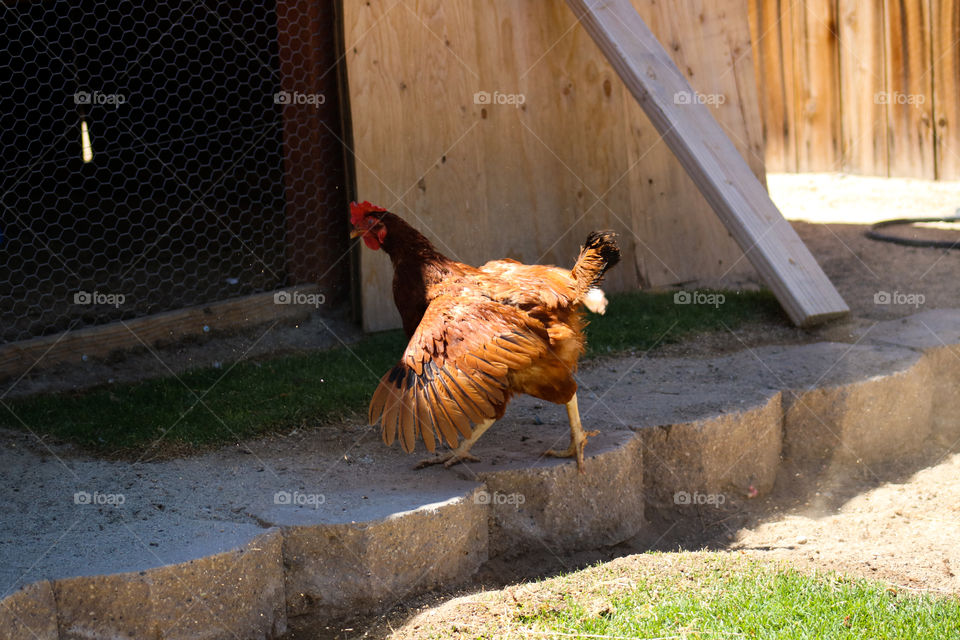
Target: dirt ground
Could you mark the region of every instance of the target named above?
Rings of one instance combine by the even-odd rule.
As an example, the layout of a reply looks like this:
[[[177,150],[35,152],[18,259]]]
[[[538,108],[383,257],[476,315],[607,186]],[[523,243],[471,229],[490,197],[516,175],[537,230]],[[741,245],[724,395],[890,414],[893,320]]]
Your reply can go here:
[[[473,582],[462,587],[402,601],[389,614],[295,636],[297,640],[309,638],[383,638],[407,640],[424,637],[474,638],[486,628],[510,628],[517,608],[540,603],[551,591],[550,584],[538,580],[577,569],[586,569],[579,580],[585,607],[602,607],[602,594],[626,588],[650,572],[676,572],[701,566],[706,556],[700,549],[727,553],[733,563],[748,559],[808,572],[833,571],[886,583],[908,593],[960,594],[960,454],[930,453],[885,469],[882,475],[821,476],[785,467],[773,494],[763,499],[726,505],[722,508],[704,507],[696,516],[674,511],[649,513],[650,530],[618,546],[565,555],[542,554],[489,562]],[[650,550],[665,551],[667,555],[653,556],[642,553]]]
[[[653,571],[676,571],[702,561],[701,548],[812,571],[827,570],[883,581],[907,591],[960,595],[960,454],[940,451],[885,467],[878,475],[821,475],[809,469],[782,469],[773,494],[763,499],[701,509],[700,513],[649,512],[650,530],[621,545],[560,556],[548,553],[490,561],[468,585],[403,601],[385,616],[353,621],[350,626],[315,630],[303,638],[420,638],[431,630],[450,637],[477,637],[471,633],[495,622],[511,604],[540,597],[533,581],[601,562],[627,578]],[[960,205],[960,184],[828,175],[770,176],[771,194],[852,308],[851,318],[810,332],[783,327],[747,327],[739,334],[744,343],[729,335],[711,334],[657,349],[647,356],[704,356],[765,344],[779,344],[825,340],[853,342],[854,332],[881,320],[905,316],[918,309],[958,307],[957,283],[960,272],[960,251],[906,247],[873,241],[862,235],[871,223],[890,218],[948,216]],[[945,227],[915,231],[900,229],[901,235],[952,240],[960,238],[960,232]],[[661,558],[642,554],[648,550],[685,551]],[[875,294],[890,292],[892,304],[877,304]],[[896,303],[895,292],[912,297],[913,303]]]
[[[649,570],[650,556],[636,555],[651,549],[660,551],[711,549],[812,569],[823,568],[883,580],[909,590],[960,594],[960,454],[933,453],[883,470],[881,476],[823,477],[806,469],[784,470],[771,497],[703,509],[697,513],[649,512],[650,527],[641,536],[616,546],[567,555],[541,554],[491,561],[465,585],[402,601],[384,616],[353,621],[349,626],[314,630],[305,638],[419,638],[423,616],[438,616],[468,629],[479,608],[470,605],[481,591],[497,591],[504,597],[525,597],[516,585],[601,562],[615,561],[620,569]],[[879,321],[908,315],[920,309],[958,307],[957,283],[960,278],[960,251],[913,248],[875,242],[862,236],[869,223],[887,218],[952,214],[960,202],[960,184],[809,175],[769,177],[772,195],[849,304],[853,312],[850,319],[811,331],[765,326],[746,327],[737,335],[711,334],[655,349],[647,357],[672,356],[702,357],[760,345],[818,341],[855,341],[855,331]],[[105,361],[35,372],[15,385],[9,395],[83,387],[93,381],[124,381],[202,366],[244,357],[264,357],[273,353],[321,348],[356,339],[360,332],[344,317],[335,317],[227,336],[213,336],[190,343],[164,346],[152,353],[145,350]],[[942,227],[912,233],[953,240],[959,233]],[[697,562],[695,554],[675,557],[670,563]],[[875,295],[891,293],[891,303],[878,303]],[[9,382],[0,382],[0,396],[9,389]]]

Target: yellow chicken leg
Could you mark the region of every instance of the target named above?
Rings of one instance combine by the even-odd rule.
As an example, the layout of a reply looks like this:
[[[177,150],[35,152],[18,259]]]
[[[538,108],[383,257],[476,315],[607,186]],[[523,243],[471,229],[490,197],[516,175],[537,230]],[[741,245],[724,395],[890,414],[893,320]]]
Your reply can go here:
[[[429,466],[442,463],[446,468],[464,461],[480,462],[479,458],[469,454],[469,450],[486,430],[495,422],[492,418],[479,424],[473,428],[470,438],[466,439],[455,449],[445,454],[440,455],[420,461],[413,469],[420,469]]]
[[[555,457],[572,457],[576,456],[579,473],[584,473],[583,463],[583,453],[584,447],[589,437],[598,435],[600,431],[584,431],[581,423],[576,393],[572,398],[566,405],[571,434],[571,441],[569,447],[564,451],[557,451],[553,449],[546,451],[544,455]]]

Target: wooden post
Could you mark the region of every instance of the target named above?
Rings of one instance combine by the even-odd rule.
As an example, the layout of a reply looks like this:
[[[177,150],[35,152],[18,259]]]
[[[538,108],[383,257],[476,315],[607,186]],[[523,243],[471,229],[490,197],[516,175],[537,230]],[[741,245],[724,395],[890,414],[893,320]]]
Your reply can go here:
[[[791,226],[782,216],[759,181],[704,105],[692,98],[695,92],[628,0],[567,0],[567,4],[596,43],[749,259],[771,288],[793,321],[800,326],[808,326],[847,314],[850,310]]]

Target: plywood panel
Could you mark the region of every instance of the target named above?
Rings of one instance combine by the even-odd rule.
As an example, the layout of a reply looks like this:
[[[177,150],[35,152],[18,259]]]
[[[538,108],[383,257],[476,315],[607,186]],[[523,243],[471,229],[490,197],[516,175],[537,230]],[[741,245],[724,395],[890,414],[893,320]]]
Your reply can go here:
[[[391,2],[344,2],[344,23],[355,152],[358,197],[379,204],[404,217],[431,239],[441,251],[454,258],[474,263],[484,257],[483,243],[475,241],[487,234],[485,172],[481,162],[481,142],[473,96],[477,79],[474,14],[464,3],[433,0],[409,5]],[[392,266],[383,252],[361,251],[361,287],[365,329],[374,330],[400,326],[392,295]]]
[[[934,120],[936,149],[937,178],[945,180],[960,180],[960,45],[960,0],[933,0],[932,23],[933,92]]]
[[[885,0],[885,16],[888,107],[888,150],[890,175],[934,179],[935,173],[932,116],[933,107],[929,3],[904,0]]]
[[[609,227],[621,232],[625,263],[609,274],[607,290],[633,289],[640,285],[756,278],[752,268],[639,108],[632,100],[599,50],[563,3],[517,2],[513,0],[391,2],[387,0],[344,0],[345,40],[356,157],[358,196],[394,210],[426,233],[448,255],[474,264],[501,257],[570,266],[589,230]],[[717,115],[742,143],[756,173],[763,174],[762,143],[749,49],[745,7],[737,0],[714,3],[687,1],[695,16],[687,21],[671,17],[668,8],[644,1],[645,10],[663,16],[662,27],[683,43],[707,37],[721,54],[707,53],[710,43],[682,51],[701,91],[722,91],[728,99]],[[399,325],[390,288],[391,266],[384,254],[362,250],[361,275],[365,328],[370,331]],[[523,95],[523,105],[473,102],[475,92],[504,96]],[[747,107],[736,105],[746,95]]]
[[[883,176],[888,174],[888,158],[886,128],[887,110],[884,50],[884,0],[838,0],[840,61],[843,170],[852,173]]]
[[[796,103],[797,171],[837,171],[841,166],[841,125],[837,17],[835,0],[804,0],[791,3],[793,32],[795,97]]]
[[[748,5],[755,76],[758,89],[765,148],[765,158],[766,170],[774,172],[795,172],[797,168],[796,134],[795,127],[797,102],[794,96],[794,58],[791,3],[783,0],[749,0]]]
[[[613,185],[623,168],[623,155],[615,150],[623,145],[621,104],[613,96],[613,75],[605,61],[578,29],[564,5],[496,1],[477,13],[477,42],[497,45],[478,47],[478,63],[486,92],[522,96],[523,105],[491,104],[484,111],[482,136],[487,167],[487,198],[489,215],[500,223],[491,228],[490,245],[502,248],[499,256],[570,267],[586,234],[597,228],[613,228],[621,233],[624,252],[632,253],[632,239],[628,229],[616,218],[626,216],[627,185]],[[637,282],[627,271],[611,272],[608,288],[634,288]]]
[[[632,96],[625,92],[626,112],[632,126],[630,162],[636,164],[630,173],[636,234],[644,241],[638,246],[637,266],[647,283],[653,286],[707,280],[703,275],[710,274],[714,280],[738,281],[757,278],[756,274],[724,226]],[[705,103],[757,175],[764,179],[762,131],[750,47],[750,38],[745,5],[738,1],[684,1],[680,12],[676,5],[649,0],[635,0],[632,4],[696,91],[698,99]]]

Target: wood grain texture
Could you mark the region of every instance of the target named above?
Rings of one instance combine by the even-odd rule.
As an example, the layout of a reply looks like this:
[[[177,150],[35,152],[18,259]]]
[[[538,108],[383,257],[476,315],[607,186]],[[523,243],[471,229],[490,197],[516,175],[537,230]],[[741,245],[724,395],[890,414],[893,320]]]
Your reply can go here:
[[[838,171],[842,165],[841,144],[841,117],[840,113],[841,95],[839,72],[837,16],[835,0],[805,0],[792,3],[791,21],[793,30],[794,62],[793,71],[797,145],[797,171]]]
[[[749,0],[748,5],[752,47],[756,81],[758,88],[764,140],[766,170],[773,172],[797,172],[796,133],[795,129],[797,101],[794,96],[796,87],[793,81],[794,55],[792,35],[791,3],[787,0]]]
[[[932,115],[933,105],[933,75],[932,71],[929,3],[904,0],[885,0],[884,15],[885,19],[887,72],[888,116],[887,120],[889,168],[890,175],[934,179],[935,173]]]
[[[867,175],[886,176],[889,171],[886,127],[888,107],[886,97],[884,37],[884,0],[838,0],[840,52],[839,57],[841,90],[842,148],[842,169],[847,172]]]
[[[762,185],[704,105],[694,101],[678,101],[677,96],[694,91],[628,0],[611,0],[593,5],[587,0],[566,0],[570,7],[600,48],[671,149],[770,287],[795,323],[805,326],[847,313],[849,309],[799,238],[773,204]]]
[[[427,0],[399,5],[389,0],[344,0],[344,21],[359,197],[391,209],[420,229],[448,256],[476,265],[498,257],[570,267],[588,231],[608,227],[620,233],[624,262],[608,274],[605,288],[611,291],[682,282],[735,282],[758,277],[740,250],[585,31],[564,4],[487,0],[476,2]],[[692,69],[694,85],[704,94],[719,90],[728,98],[717,115],[733,133],[758,174],[763,175],[762,145],[750,53],[745,8],[738,0],[689,1],[691,19],[657,19],[671,38],[685,43],[706,37],[721,54],[682,51]],[[364,249],[360,256],[365,330],[395,327],[399,322],[390,292],[391,266],[384,255]],[[523,105],[474,103],[475,92],[523,97]],[[675,9],[639,0],[636,6],[647,14],[667,16]],[[699,15],[723,21],[720,26],[702,26]]]
[[[937,178],[944,180],[960,180],[960,0],[932,0],[932,24],[933,112],[936,152]]]

